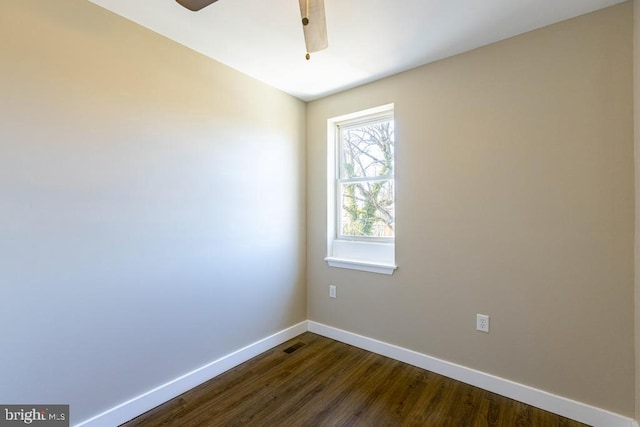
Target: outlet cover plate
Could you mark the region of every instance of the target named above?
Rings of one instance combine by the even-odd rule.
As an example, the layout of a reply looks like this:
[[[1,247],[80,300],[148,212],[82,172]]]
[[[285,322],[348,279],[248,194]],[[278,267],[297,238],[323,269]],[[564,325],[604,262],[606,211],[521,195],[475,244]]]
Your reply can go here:
[[[489,315],[477,314],[477,323],[476,328],[477,330],[482,332],[489,333]]]

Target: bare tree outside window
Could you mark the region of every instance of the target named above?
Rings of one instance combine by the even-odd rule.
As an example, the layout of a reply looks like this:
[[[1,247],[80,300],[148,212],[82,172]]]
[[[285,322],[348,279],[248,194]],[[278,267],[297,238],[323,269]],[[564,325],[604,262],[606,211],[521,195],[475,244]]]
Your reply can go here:
[[[387,118],[379,121],[345,127],[340,129],[340,175],[338,181],[338,189],[340,197],[339,232],[342,236],[349,237],[393,238],[395,222],[394,205],[394,119]]]

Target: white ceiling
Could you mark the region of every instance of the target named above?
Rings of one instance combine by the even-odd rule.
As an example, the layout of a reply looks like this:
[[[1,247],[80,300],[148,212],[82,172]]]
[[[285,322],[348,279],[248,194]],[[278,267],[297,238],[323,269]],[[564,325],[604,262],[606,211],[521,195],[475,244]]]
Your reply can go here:
[[[172,0],[89,0],[99,5],[244,73],[306,101],[315,99],[519,34],[624,1],[621,0],[325,0],[329,49],[313,54],[310,61],[304,60],[305,50],[298,0],[221,0],[197,12],[191,12]]]

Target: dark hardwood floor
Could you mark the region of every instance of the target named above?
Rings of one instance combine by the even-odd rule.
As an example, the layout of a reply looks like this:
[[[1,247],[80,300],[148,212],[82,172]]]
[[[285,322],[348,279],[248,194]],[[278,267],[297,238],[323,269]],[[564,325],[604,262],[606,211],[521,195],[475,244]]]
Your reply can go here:
[[[574,427],[582,424],[419,368],[307,332],[286,343],[276,347],[123,425],[127,427],[142,426],[413,426],[551,426]]]

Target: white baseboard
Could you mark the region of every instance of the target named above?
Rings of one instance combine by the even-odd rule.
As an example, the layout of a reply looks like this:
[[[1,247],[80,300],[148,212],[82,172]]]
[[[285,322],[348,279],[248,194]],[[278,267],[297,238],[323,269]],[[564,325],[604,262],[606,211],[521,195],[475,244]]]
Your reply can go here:
[[[308,331],[339,341],[446,376],[483,389],[595,427],[639,427],[633,419],[540,390],[502,378],[390,344],[312,321],[308,321]]]
[[[522,402],[595,427],[640,427],[636,421],[630,418],[508,380],[387,343],[312,321],[304,321],[256,342],[212,362],[78,424],[73,427],[113,427],[128,421],[181,394],[286,341],[308,331],[419,367]]]
[[[120,425],[189,390],[278,345],[307,331],[307,322],[304,321],[256,342],[207,364],[169,382],[80,423],[74,427],[111,427]]]

